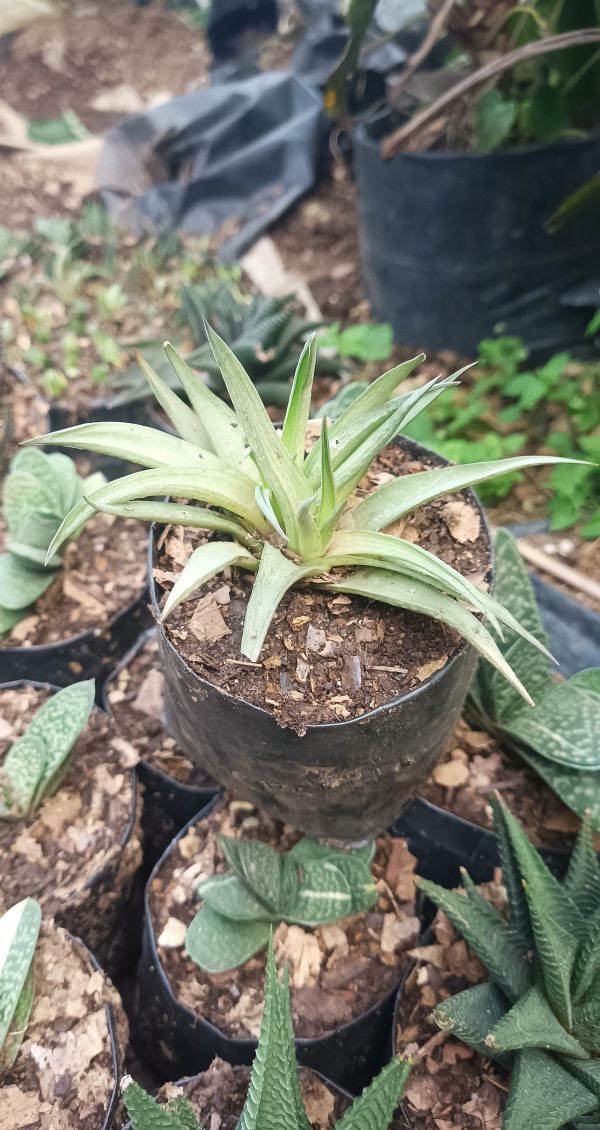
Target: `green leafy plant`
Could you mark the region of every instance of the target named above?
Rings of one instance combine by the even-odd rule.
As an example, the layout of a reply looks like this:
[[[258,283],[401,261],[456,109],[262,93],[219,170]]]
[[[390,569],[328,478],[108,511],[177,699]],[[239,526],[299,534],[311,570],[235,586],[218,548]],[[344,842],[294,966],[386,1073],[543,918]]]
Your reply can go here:
[[[320,337],[319,341],[320,347],[331,348],[341,357],[349,358],[364,362],[387,361],[391,355],[393,347],[393,333],[391,325],[386,323],[362,323],[340,330],[340,323],[332,323]]]
[[[35,984],[33,961],[41,924],[41,910],[38,903],[29,897],[13,906],[0,918],[0,1076],[14,1064],[24,1038],[34,1000]]]
[[[67,456],[57,453],[49,455],[35,449],[17,452],[12,461],[3,486],[3,515],[9,539],[6,551],[0,554],[0,635],[4,634],[28,614],[31,607],[50,585],[62,563],[60,555],[54,553],[47,557],[48,546],[68,513],[87,491],[94,492],[105,482],[102,474],[95,474],[85,479],[78,475],[74,462]]]
[[[83,139],[91,135],[75,111],[68,109],[62,113],[59,118],[34,121],[29,121],[28,136],[32,141],[44,144],[55,145]]]
[[[534,708],[525,706],[519,696],[487,666],[480,663],[466,702],[467,717],[477,728],[486,730],[515,752],[535,770],[569,807],[581,816],[589,810],[594,825],[600,828],[600,669],[583,670],[565,682],[556,682],[551,676],[547,662],[541,653],[535,652],[508,628],[498,646],[519,677],[524,678],[535,700]],[[515,541],[507,531],[499,530],[495,540],[495,594],[522,625],[543,644],[547,643],[531,581]]]
[[[287,974],[279,981],[272,949],[270,945],[266,973],[264,1013],[246,1101],[238,1125],[238,1130],[311,1130],[301,1095],[296,1058]],[[410,1062],[394,1058],[380,1073],[351,1106],[336,1124],[336,1130],[386,1130],[402,1095],[410,1069]],[[191,1105],[184,1097],[177,1097],[162,1106],[129,1078],[123,1079],[123,1096],[133,1130],[201,1130]]]
[[[71,750],[87,723],[94,705],[95,683],[94,679],[73,684],[59,691],[48,699],[37,712],[22,735],[14,742],[0,767],[0,823],[30,817],[46,798],[55,793],[67,769]]]
[[[209,540],[194,551],[170,593],[162,613],[163,619],[207,581],[232,564],[256,574],[246,613],[241,646],[242,655],[256,662],[277,607],[288,589],[308,580],[327,591],[354,594],[428,615],[451,626],[504,674],[530,702],[529,696],[473,610],[524,635],[536,647],[544,649],[488,592],[477,588],[454,569],[419,546],[381,531],[399,518],[437,497],[521,467],[555,461],[549,456],[531,456],[464,467],[443,467],[394,479],[358,502],[354,491],[376,456],[408,422],[457,381],[455,376],[432,382],[396,398],[397,385],[422,361],[423,354],[381,375],[330,427],[323,421],[321,436],[306,456],[306,435],[316,358],[315,336],[306,343],[299,360],[281,433],[274,427],[248,374],[224,341],[208,326],[207,333],[234,409],[216,397],[167,343],[166,353],[193,407],[188,407],[145,362],[141,362],[149,384],[182,438],[133,424],[86,424],[34,440],[116,455],[150,468],[91,492],[73,507],[49,546],[50,558],[96,510],[152,521],[171,521],[227,536],[221,540]],[[209,503],[204,507],[147,501],[148,497],[162,495]]]
[[[201,968],[213,974],[240,966],[268,943],[272,925],[283,921],[308,926],[318,926],[367,910],[375,903],[377,895],[370,869],[374,845],[351,851],[336,850],[305,837],[283,855],[261,841],[240,840],[222,836],[220,840],[222,850],[231,872],[212,876],[202,881],[197,888],[204,903],[187,929],[186,952]]]
[[[600,1116],[600,869],[592,841],[590,821],[584,821],[563,883],[553,876],[507,807],[499,799],[493,799],[494,823],[508,903],[506,918],[482,896],[468,875],[463,871],[464,894],[447,890],[430,881],[419,880],[419,886],[447,916],[481,960],[490,979],[440,1003],[433,1013],[439,1026],[490,1058],[512,1057],[510,1086],[502,1130],[556,1130],[592,1112]]]

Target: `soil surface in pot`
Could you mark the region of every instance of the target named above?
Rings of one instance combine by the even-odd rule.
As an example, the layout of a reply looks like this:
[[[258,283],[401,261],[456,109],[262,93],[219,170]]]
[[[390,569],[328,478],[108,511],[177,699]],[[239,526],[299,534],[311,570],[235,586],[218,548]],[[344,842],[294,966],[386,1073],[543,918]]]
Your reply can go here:
[[[374,909],[313,930],[280,923],[273,935],[277,962],[289,962],[294,1030],[297,1037],[317,1037],[357,1017],[384,998],[399,980],[408,950],[419,934],[419,920],[415,915],[414,860],[402,839],[379,837],[373,867],[379,897]],[[195,889],[202,878],[228,870],[218,843],[219,834],[262,840],[281,851],[289,850],[301,835],[288,826],[270,820],[249,803],[219,800],[214,810],[175,844],[156,875],[150,889],[150,910],[159,956],[175,998],[233,1038],[257,1038],[262,1015],[266,952],[258,954],[241,967],[215,976],[201,970],[184,951],[185,930],[202,904]]]
[[[500,1130],[508,1085],[507,1078],[499,1073],[489,1060],[438,1028],[432,1016],[432,1009],[443,1000],[487,978],[484,968],[442,912],[438,912],[432,926],[432,942],[410,951],[419,960],[407,979],[398,1001],[395,1038],[397,1054],[414,1060],[403,1104],[410,1126],[415,1130],[495,1130]],[[500,909],[506,904],[498,873],[493,883],[481,885],[478,889]]]
[[[119,1065],[128,1035],[127,1022],[117,993],[100,971],[94,969],[88,953],[63,930],[44,921],[35,955],[35,999],[24,1042],[14,1066],[1,1078],[2,1124],[9,1130],[20,1127],[36,1130],[99,1130],[103,1126],[116,1083],[113,1059],[113,1045],[106,1005],[112,1007]]]
[[[120,668],[114,679],[106,686],[106,699],[123,737],[133,745],[142,760],[152,767],[161,771],[171,778],[183,784],[193,786],[213,785],[214,781],[182,752],[165,730],[164,721],[164,677],[159,667],[157,638],[151,635],[127,665]]]
[[[453,630],[430,618],[356,597],[298,587],[284,596],[268,631],[259,662],[251,663],[239,653],[244,617],[253,582],[253,575],[234,569],[222,573],[174,611],[165,626],[173,644],[194,671],[229,694],[271,711],[279,724],[303,733],[308,725],[344,721],[385,704],[410,691],[442,667],[463,643]],[[489,546],[476,509],[463,493],[439,499],[394,524],[387,532],[421,545],[482,586],[489,567]],[[363,496],[399,475],[408,475],[439,464],[435,458],[416,460],[392,444],[377,459],[355,493]],[[207,538],[198,532],[175,527],[165,538],[154,575],[159,584],[170,587],[195,547]],[[343,575],[345,570],[332,570],[332,575]]]
[[[52,644],[74,637],[87,630],[105,628],[115,615],[134,601],[144,588],[146,571],[146,555],[147,533],[142,525],[130,519],[119,519],[109,515],[99,514],[92,518],[78,539],[66,547],[63,567],[57,571],[56,579],[35,604],[31,612],[0,640],[0,648],[23,647]],[[0,525],[0,551],[6,548],[5,526]]]
[[[111,902],[119,897],[139,867],[141,850],[136,829],[129,837],[133,800],[135,751],[119,736],[114,721],[95,708],[85,729],[73,747],[67,772],[56,794],[45,800],[32,818],[0,825],[0,914],[27,895],[38,898],[47,916],[75,914],[78,927],[82,926],[79,917],[89,898],[91,916],[102,910],[105,916]],[[49,695],[47,691],[27,685],[19,688],[0,689],[0,765],[11,746]],[[87,883],[106,867],[111,873],[114,892],[93,895],[85,889]]]
[[[580,823],[576,814],[570,810],[539,776],[509,753],[502,750],[497,741],[485,732],[471,729],[464,720],[460,720],[443,757],[421,789],[420,796],[441,808],[484,828],[492,828],[492,812],[489,803],[490,796],[496,789],[524,827],[528,837],[539,846],[567,848],[574,842]]]

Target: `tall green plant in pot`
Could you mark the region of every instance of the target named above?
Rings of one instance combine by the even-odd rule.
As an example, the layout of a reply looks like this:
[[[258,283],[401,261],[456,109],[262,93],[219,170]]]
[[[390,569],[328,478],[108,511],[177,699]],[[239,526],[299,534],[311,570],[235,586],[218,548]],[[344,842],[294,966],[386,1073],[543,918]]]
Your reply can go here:
[[[190,408],[145,364],[146,378],[182,438],[130,424],[91,424],[51,434],[42,441],[123,456],[149,468],[101,488],[72,508],[49,548],[51,553],[97,510],[204,531],[200,544],[188,555],[162,607],[160,644],[174,733],[181,747],[203,759],[213,774],[234,791],[312,834],[355,838],[381,829],[401,809],[438,757],[458,715],[478,651],[530,702],[528,692],[506,662],[481,619],[512,628],[534,647],[545,649],[483,586],[478,587],[440,557],[398,534],[398,521],[436,499],[509,470],[552,460],[545,457],[525,457],[452,468],[411,442],[392,444],[400,429],[457,380],[455,375],[396,396],[397,387],[422,359],[421,355],[383,374],[329,426],[324,420],[322,433],[307,454],[308,417],[316,356],[316,339],[310,338],[300,357],[282,430],[274,428],[247,373],[221,338],[206,329],[234,409],[216,398],[168,345],[166,349],[191,404]],[[240,682],[234,695],[215,684],[233,667],[268,680],[284,659],[268,655],[288,591],[305,590],[329,596],[309,599],[339,625],[339,606],[350,606],[358,624],[367,611],[362,596],[389,620],[395,607],[431,618],[417,635],[427,643],[436,621],[458,635],[444,636],[448,650],[415,675],[412,688],[373,705],[359,698],[345,721],[310,725],[311,694],[297,690],[305,714],[293,729],[279,727],[267,697],[256,704]],[[168,618],[225,569],[232,569],[245,611],[239,651],[208,662],[218,674],[211,681],[196,674],[176,645],[189,635]],[[366,494],[362,480],[382,451],[390,466],[402,467],[403,449],[415,474],[379,476],[377,488]],[[295,661],[324,644],[328,633],[307,637],[307,653],[289,645]],[[398,657],[374,666],[382,675],[405,672]],[[474,496],[462,495],[463,507],[482,522]],[[489,566],[489,541],[484,527],[481,562]],[[187,499],[185,503],[147,501],[162,496]],[[307,614],[290,628],[305,628],[311,617]],[[244,589],[244,573],[255,576]]]

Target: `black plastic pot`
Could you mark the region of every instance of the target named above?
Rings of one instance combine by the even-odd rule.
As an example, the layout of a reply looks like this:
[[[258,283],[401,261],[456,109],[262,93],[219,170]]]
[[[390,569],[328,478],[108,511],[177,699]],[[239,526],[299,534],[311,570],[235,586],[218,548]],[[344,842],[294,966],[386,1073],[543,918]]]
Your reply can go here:
[[[389,825],[408,804],[437,761],[458,720],[476,664],[476,653],[465,642],[445,666],[412,690],[389,703],[349,721],[308,726],[304,736],[279,726],[270,712],[232,696],[195,674],[173,645],[159,623],[159,649],[165,680],[165,705],[168,730],[193,761],[200,757],[212,776],[234,794],[312,836],[351,840],[373,835]],[[155,557],[153,529],[149,545],[149,583],[155,618],[159,615],[157,588],[153,578]],[[415,458],[432,459],[432,453],[413,441],[401,436],[397,442]],[[479,512],[482,531],[490,538],[485,515],[473,491],[465,492]]]
[[[96,678],[98,693],[102,682],[116,663],[128,650],[139,636],[152,622],[148,601],[148,592],[145,588],[131,603],[118,612],[102,627],[91,628],[79,634],[51,644],[0,648],[0,683],[17,680],[52,684],[58,687],[64,687],[77,681]]]
[[[111,1044],[111,1054],[114,1085],[104,1120],[99,1130],[112,1130],[120,1103],[120,1083],[121,1079],[119,1051],[117,1041],[115,1020],[112,1006],[107,1003],[105,1007],[109,1036]],[[76,947],[80,948],[95,972],[105,973],[96,958],[79,938],[71,936],[71,939]]]
[[[543,624],[549,638],[551,651],[558,661],[560,673],[567,677],[590,667],[600,667],[600,615],[591,608],[575,600],[556,587],[543,581],[534,574],[532,580]]]
[[[144,848],[144,865],[147,874],[163,854],[175,836],[221,792],[220,786],[197,786],[181,783],[146,761],[141,760],[136,767],[138,779],[144,790],[144,801],[142,813],[142,828]],[[101,705],[108,714],[112,714],[109,698],[110,686],[117,678],[122,669],[128,666],[145,645],[153,630],[151,629],[140,637],[107,678],[101,690]]]
[[[386,162],[379,154],[379,137],[388,130],[387,124],[378,123],[376,138],[369,126],[357,125],[354,150],[365,283],[376,317],[392,322],[398,341],[434,349],[449,348],[468,355],[476,354],[479,340],[499,334],[518,335],[538,357],[584,346],[587,310],[561,304],[564,292],[596,276],[600,250],[600,226],[583,217],[550,236],[544,225],[557,206],[600,168],[600,137],[523,147],[486,154],[468,154],[438,150],[401,153]]]
[[[51,403],[48,412],[48,431],[55,431],[90,422],[124,422],[156,427],[160,425],[149,414],[149,400],[145,399],[126,405],[113,406],[110,397],[92,401],[87,413],[80,415],[66,403],[60,401]],[[117,457],[99,453],[83,453],[75,451],[71,448],[51,446],[47,450],[62,452],[72,458],[83,457],[87,460],[92,471],[103,473],[109,481],[140,470],[138,465]]]
[[[139,954],[143,893],[143,886],[139,869],[125,889],[115,892],[115,877],[119,873],[120,855],[115,855],[101,869],[90,876],[80,888],[82,897],[63,903],[52,916],[56,925],[64,928],[97,956],[107,974],[114,980],[134,969]],[[132,798],[128,821],[117,848],[125,850],[136,830],[140,814],[139,810],[136,773],[133,768],[130,772]],[[60,689],[56,684],[28,679],[0,682],[0,691],[21,688],[26,682],[38,690],[45,690],[54,693]]]
[[[142,952],[137,981],[136,1031],[148,1058],[156,1070],[167,1078],[172,1079],[205,1070],[216,1055],[235,1065],[251,1065],[257,1046],[257,1040],[231,1038],[175,998],[161,963],[154,932],[149,902],[149,893],[155,877],[176,843],[187,834],[188,829],[211,813],[214,801],[183,829],[155,867],[146,887]],[[357,1094],[383,1065],[396,991],[396,985],[384,998],[355,1019],[320,1037],[296,1039],[298,1062],[303,1066],[326,1071],[329,1078],[352,1093]]]

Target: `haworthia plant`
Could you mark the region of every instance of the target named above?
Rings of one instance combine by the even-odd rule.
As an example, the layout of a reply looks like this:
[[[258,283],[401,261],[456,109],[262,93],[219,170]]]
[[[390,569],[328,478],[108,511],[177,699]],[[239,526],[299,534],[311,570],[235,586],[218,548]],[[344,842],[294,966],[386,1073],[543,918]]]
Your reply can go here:
[[[253,1064],[246,1101],[236,1130],[310,1130],[310,1124],[302,1100],[298,1076],[287,975],[279,981],[271,945],[267,963],[264,1010],[257,1050]],[[394,1058],[355,1101],[336,1124],[336,1130],[387,1130],[404,1089],[410,1069],[410,1062]],[[202,1130],[191,1105],[185,1098],[179,1097],[161,1105],[128,1077],[123,1082],[123,1096],[133,1130]]]
[[[581,816],[589,810],[594,826],[600,828],[600,669],[590,669],[576,674],[566,682],[556,682],[542,653],[535,652],[508,627],[497,644],[516,674],[525,680],[535,700],[535,707],[527,707],[510,686],[485,664],[479,664],[466,704],[466,713],[469,721],[492,734],[530,765],[560,797],[564,803]],[[498,598],[520,623],[544,646],[547,642],[530,577],[514,539],[507,531],[499,530],[495,540],[495,591]]]
[[[594,848],[589,818],[583,824],[562,884],[553,875],[503,802],[493,799],[494,821],[508,903],[506,917],[487,901],[464,872],[465,895],[445,889],[430,881],[418,880],[418,885],[447,916],[485,966],[490,979],[440,1003],[433,1013],[440,1027],[491,1058],[513,1057],[510,1086],[502,1130],[556,1130],[590,1113],[600,1119],[600,868]]]
[[[274,427],[248,374],[224,341],[207,325],[206,333],[234,409],[221,402],[167,343],[165,352],[189,399],[189,406],[142,360],[145,377],[181,438],[135,424],[92,423],[61,431],[35,441],[101,452],[130,460],[148,468],[91,492],[69,512],[50,547],[50,556],[97,510],[151,521],[172,522],[216,533],[193,552],[163,606],[163,619],[206,582],[231,565],[256,574],[245,617],[240,651],[252,661],[258,660],[269,626],[284,595],[291,587],[307,581],[329,591],[352,593],[430,616],[451,626],[489,660],[529,702],[529,694],[476,614],[486,616],[492,625],[508,626],[543,651],[543,646],[495,599],[424,548],[383,531],[397,519],[436,498],[510,471],[558,459],[544,456],[527,456],[466,466],[448,466],[395,478],[359,501],[355,490],[379,452],[416,416],[456,381],[458,374],[428,383],[403,395],[396,395],[397,387],[423,359],[423,354],[397,366],[376,379],[329,427],[324,419],[319,441],[305,454],[317,348],[314,336],[308,340],[299,359],[281,433]],[[160,495],[206,503],[204,507],[147,501]]]
[[[30,897],[13,906],[0,918],[0,1081],[4,1071],[10,1068],[15,1061],[24,1038],[33,1003],[35,986],[33,960],[41,924],[41,911],[38,903]]]
[[[305,837],[283,855],[264,842],[237,839],[221,836],[221,849],[232,871],[202,880],[197,889],[204,903],[187,929],[185,944],[187,953],[201,968],[210,973],[219,973],[239,966],[268,944],[272,924],[283,922],[315,927],[371,908],[376,900],[376,889],[370,867],[375,845],[349,851],[337,850]]]
[[[59,691],[48,699],[37,712],[22,735],[14,742],[0,767],[0,822],[15,821],[31,815],[44,799],[56,791],[67,768],[72,748],[87,723],[94,705],[95,683],[94,679],[74,684]]]
[[[5,634],[27,615],[31,607],[50,585],[62,563],[61,557],[55,553],[47,560],[48,547],[65,517],[87,491],[93,492],[104,484],[104,476],[95,474],[86,479],[79,477],[73,460],[61,453],[47,454],[35,449],[19,451],[13,458],[3,488],[3,514],[9,539],[6,551],[0,554],[0,636]]]

